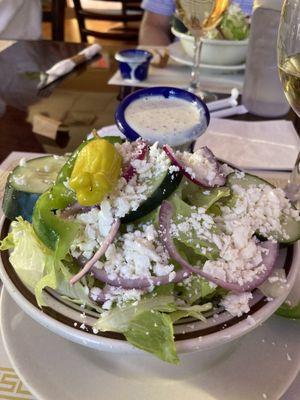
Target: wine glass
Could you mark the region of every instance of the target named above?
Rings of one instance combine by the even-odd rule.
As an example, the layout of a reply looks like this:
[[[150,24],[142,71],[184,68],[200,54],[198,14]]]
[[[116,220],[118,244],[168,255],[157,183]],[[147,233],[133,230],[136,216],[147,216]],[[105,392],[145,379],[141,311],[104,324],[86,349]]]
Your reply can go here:
[[[300,0],[285,0],[282,9],[278,37],[278,42],[277,46],[278,52],[278,59],[279,73],[285,95],[289,103],[299,118],[300,116]],[[289,182],[286,188],[287,193],[298,209],[300,209],[300,153],[299,153],[292,173],[290,177]]]
[[[205,93],[200,91],[200,62],[202,43],[202,38],[207,30],[212,29],[218,25],[223,14],[230,4],[231,0],[176,0],[176,12],[178,17],[188,29],[194,37],[194,53],[190,84],[188,90],[199,95],[204,99],[208,101],[212,94]]]

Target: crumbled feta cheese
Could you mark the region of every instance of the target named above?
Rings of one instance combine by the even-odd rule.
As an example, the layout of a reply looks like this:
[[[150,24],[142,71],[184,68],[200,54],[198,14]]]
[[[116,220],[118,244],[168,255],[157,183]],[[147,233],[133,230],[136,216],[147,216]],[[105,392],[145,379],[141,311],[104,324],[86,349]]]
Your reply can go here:
[[[224,307],[226,311],[228,311],[231,315],[240,317],[243,313],[247,313],[250,311],[249,302],[251,298],[252,300],[252,294],[248,292],[243,292],[245,293],[235,294],[231,293],[227,295],[222,299],[221,303]]]
[[[216,176],[217,172],[215,165],[204,153],[203,149],[199,149],[193,153],[187,152],[176,152],[176,157],[184,163],[186,172],[193,178],[196,178],[195,171],[201,171],[201,175],[206,177],[207,181],[211,183]]]
[[[169,168],[169,172],[172,173],[180,171],[180,168],[179,167],[175,165],[171,165]]]
[[[282,233],[283,237],[289,239],[283,228],[284,224],[282,221],[286,216],[290,216],[299,221],[300,219],[298,211],[293,209],[289,201],[286,197],[282,189],[272,187],[268,185],[261,184],[257,186],[252,185],[247,188],[244,188],[238,185],[233,185],[232,189],[237,198],[234,208],[222,207],[222,216],[218,221],[223,224],[226,231],[234,235],[238,229],[247,229],[252,235],[255,231],[259,230],[262,235],[272,239],[272,232],[277,232]]]

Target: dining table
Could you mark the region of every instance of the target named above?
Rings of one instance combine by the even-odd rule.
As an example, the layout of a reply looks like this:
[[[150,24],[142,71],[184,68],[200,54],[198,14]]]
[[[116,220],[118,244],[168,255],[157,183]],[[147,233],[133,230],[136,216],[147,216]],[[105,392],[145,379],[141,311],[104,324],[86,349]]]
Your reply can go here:
[[[60,155],[72,152],[86,137],[94,128],[100,130],[115,123],[115,111],[120,101],[133,91],[139,89],[134,86],[108,83],[118,69],[118,64],[114,57],[117,51],[127,46],[117,43],[102,46],[101,53],[90,60],[77,66],[74,70],[44,87],[40,85],[46,70],[59,61],[74,55],[86,47],[87,43],[70,43],[47,40],[29,41],[6,41],[0,40],[0,164],[9,166],[9,160],[15,161],[14,155],[32,153],[47,153]],[[0,399],[36,399],[19,379],[5,353],[0,339]],[[300,375],[284,396],[281,400],[295,400],[299,398],[300,388]],[[269,121],[265,118],[246,113],[229,117],[235,121]],[[296,131],[300,136],[300,122],[291,110],[284,118],[292,122]],[[3,196],[7,171],[3,174],[4,169],[0,169],[0,202]],[[226,94],[218,93],[218,97],[223,98]]]

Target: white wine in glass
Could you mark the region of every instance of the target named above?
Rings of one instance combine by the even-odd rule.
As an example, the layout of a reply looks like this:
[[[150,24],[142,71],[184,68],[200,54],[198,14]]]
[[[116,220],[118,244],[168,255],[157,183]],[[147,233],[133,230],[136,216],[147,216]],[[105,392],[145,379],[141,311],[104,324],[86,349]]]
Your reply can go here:
[[[202,38],[205,32],[216,27],[219,23],[224,13],[230,5],[231,0],[176,0],[176,9],[178,18],[182,21],[194,37],[194,54],[190,85],[188,89],[189,91],[197,93],[200,88],[200,76],[199,71],[202,42]],[[201,97],[205,97],[204,92]]]
[[[285,0],[283,5],[278,35],[278,57],[279,73],[285,94],[289,103],[299,118],[300,116],[300,0]],[[289,180],[289,183],[286,188],[289,196],[299,210],[300,208],[300,153],[299,153],[292,173]]]
[[[289,103],[293,109],[297,114],[300,118],[300,51],[299,53],[285,58],[281,64],[279,64],[279,70],[280,78],[282,82],[284,91]],[[300,36],[299,39],[300,42]]]

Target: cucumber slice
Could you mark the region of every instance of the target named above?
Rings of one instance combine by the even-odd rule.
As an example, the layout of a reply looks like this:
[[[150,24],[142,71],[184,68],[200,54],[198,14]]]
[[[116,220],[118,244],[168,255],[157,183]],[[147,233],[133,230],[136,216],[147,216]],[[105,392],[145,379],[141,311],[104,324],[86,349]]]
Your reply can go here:
[[[270,186],[274,188],[275,186],[273,185],[269,182],[261,178],[251,174],[246,173],[242,173],[245,175],[243,177],[239,177],[240,172],[237,173],[239,174],[233,173],[232,173],[227,176],[227,184],[231,187],[236,184],[246,189],[247,188],[252,185],[253,185],[257,186],[262,184]]]
[[[34,206],[40,194],[46,191],[54,182],[58,173],[66,161],[66,158],[62,156],[45,156],[27,161],[22,165],[18,165],[10,174],[6,184],[2,207],[3,211],[7,218],[14,220],[18,215],[31,222],[32,214]]]
[[[288,235],[288,239],[283,236],[281,232],[274,232],[270,233],[274,239],[281,243],[292,243],[300,239],[300,221],[297,221],[290,216],[285,216],[282,219],[281,224],[284,232]],[[227,183],[230,188],[234,185],[238,185],[245,189],[252,185],[258,186],[262,184],[267,185],[275,189],[275,186],[263,179],[251,174],[245,173],[244,177],[239,177],[234,173],[227,176]],[[258,234],[259,236],[264,237],[259,231]]]
[[[182,178],[182,173],[179,171],[169,172],[169,168],[166,173],[161,174],[155,179],[151,181],[147,182],[148,189],[146,193],[148,197],[138,208],[137,210],[128,213],[121,221],[123,223],[130,223],[135,221],[145,216],[154,210],[161,205],[162,201],[167,198],[176,190],[180,183]]]

